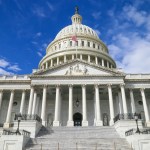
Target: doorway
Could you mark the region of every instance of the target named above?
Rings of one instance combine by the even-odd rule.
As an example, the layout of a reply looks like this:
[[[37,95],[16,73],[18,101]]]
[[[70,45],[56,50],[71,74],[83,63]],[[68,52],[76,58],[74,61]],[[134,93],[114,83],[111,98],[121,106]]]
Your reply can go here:
[[[73,116],[74,126],[82,126],[82,114],[80,113],[75,113]]]

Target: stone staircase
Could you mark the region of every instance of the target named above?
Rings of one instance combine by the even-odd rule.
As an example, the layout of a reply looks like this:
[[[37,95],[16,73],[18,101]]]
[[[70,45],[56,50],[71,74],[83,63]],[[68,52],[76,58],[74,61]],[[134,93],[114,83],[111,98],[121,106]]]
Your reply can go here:
[[[35,139],[31,139],[26,146],[25,150],[131,150],[130,146],[124,138],[120,138],[114,127],[56,127],[48,128],[42,127],[39,133]]]

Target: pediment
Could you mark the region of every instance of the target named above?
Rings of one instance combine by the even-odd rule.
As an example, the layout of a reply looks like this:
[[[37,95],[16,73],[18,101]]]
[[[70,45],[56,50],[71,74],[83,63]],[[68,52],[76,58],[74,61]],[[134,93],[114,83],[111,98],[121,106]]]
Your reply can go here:
[[[112,69],[106,68],[92,64],[86,63],[87,62],[78,61],[74,61],[66,64],[51,68],[48,69],[40,72],[35,73],[35,75],[52,76],[86,76],[84,75],[89,76],[87,75],[92,76],[113,76],[117,75],[122,76],[123,74],[123,73],[115,71]]]

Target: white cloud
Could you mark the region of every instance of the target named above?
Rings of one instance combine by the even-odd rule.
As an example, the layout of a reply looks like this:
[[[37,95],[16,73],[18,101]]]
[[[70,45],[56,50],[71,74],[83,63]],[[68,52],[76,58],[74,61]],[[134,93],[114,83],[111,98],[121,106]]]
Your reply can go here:
[[[96,35],[100,36],[101,32],[97,29],[94,29],[94,31],[98,34]]]
[[[3,59],[0,59],[0,67],[4,67],[3,68],[7,67],[10,63],[7,61]]]
[[[39,37],[43,34],[41,32],[37,32],[39,33],[35,33],[37,34],[34,36]]]
[[[41,52],[37,52],[38,56],[43,57],[43,56]]]
[[[18,65],[12,65],[8,67],[8,69],[13,71],[16,72],[21,70]]]
[[[45,16],[46,18],[46,15],[44,9],[41,7],[36,7],[32,10],[33,12],[36,16],[44,18]]]
[[[117,44],[115,45],[110,45],[109,47],[111,52],[112,50],[115,54],[114,56],[116,60],[118,67],[123,67],[124,71],[130,73],[150,73],[150,58],[149,60],[150,54],[150,41],[149,41],[145,38],[141,37],[137,34],[132,34],[128,36],[127,36],[121,34],[117,35],[116,34],[115,40],[118,42],[114,42]],[[114,50],[118,51],[117,54],[123,58],[121,60],[117,59],[117,55],[114,51]]]
[[[54,11],[54,6],[49,2],[47,2],[47,4],[48,8],[52,11]]]
[[[92,15],[96,20],[100,18],[101,14],[100,10],[99,12],[96,12],[92,13]]]
[[[4,69],[0,68],[0,75],[13,75],[13,73],[11,72],[5,71]]]

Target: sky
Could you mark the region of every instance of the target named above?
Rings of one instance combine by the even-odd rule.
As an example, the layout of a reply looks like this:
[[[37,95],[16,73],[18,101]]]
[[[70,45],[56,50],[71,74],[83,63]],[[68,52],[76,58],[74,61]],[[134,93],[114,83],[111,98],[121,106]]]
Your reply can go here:
[[[109,52],[112,57],[116,62],[118,68],[122,68],[125,73],[150,73],[150,8],[150,0],[0,0],[0,75],[31,74],[33,69],[37,69],[39,62],[45,54],[46,47],[55,37],[60,30],[66,26],[71,24],[71,17],[74,13],[75,6],[79,6],[79,12],[83,19],[82,23],[94,29],[97,33],[102,41],[108,46]]]

